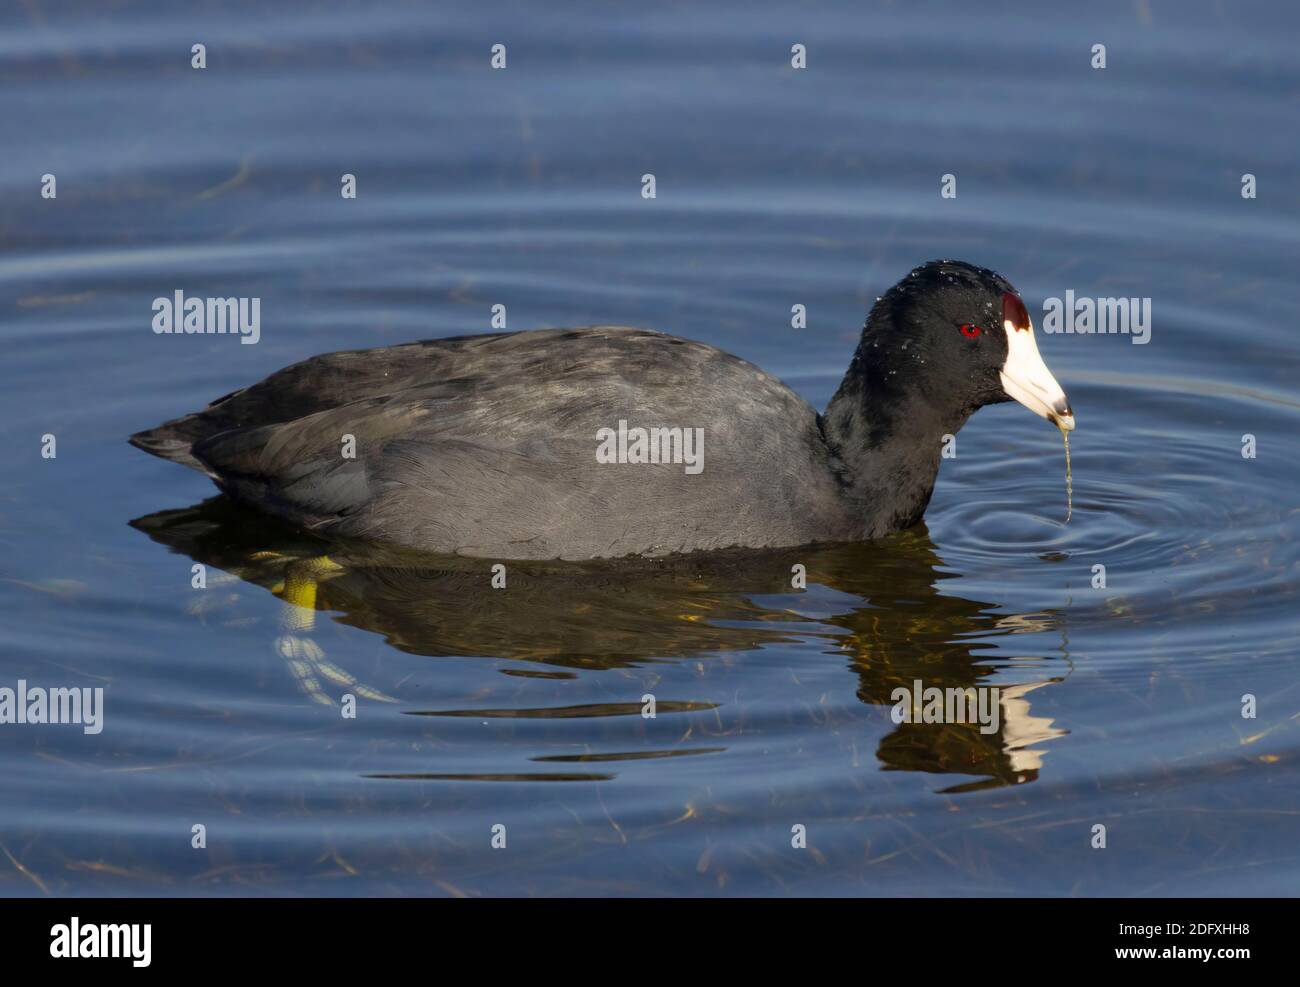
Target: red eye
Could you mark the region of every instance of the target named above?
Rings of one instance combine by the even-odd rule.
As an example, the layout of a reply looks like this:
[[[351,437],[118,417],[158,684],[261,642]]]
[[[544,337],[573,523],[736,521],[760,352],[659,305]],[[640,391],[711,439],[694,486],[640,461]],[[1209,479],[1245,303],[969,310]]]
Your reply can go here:
[[[969,338],[973,338],[977,337],[981,334],[982,330],[979,326],[971,324],[964,324],[959,328],[963,335]]]

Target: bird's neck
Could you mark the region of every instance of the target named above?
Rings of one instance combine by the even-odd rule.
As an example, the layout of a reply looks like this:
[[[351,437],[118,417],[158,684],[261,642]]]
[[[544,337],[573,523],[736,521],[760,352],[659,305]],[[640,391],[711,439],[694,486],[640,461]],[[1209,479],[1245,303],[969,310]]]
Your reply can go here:
[[[845,378],[823,415],[826,440],[842,463],[848,496],[864,520],[864,538],[875,538],[919,522],[931,498],[947,437],[954,435],[969,416],[970,410],[943,412],[909,386],[900,373],[891,374],[860,349]]]

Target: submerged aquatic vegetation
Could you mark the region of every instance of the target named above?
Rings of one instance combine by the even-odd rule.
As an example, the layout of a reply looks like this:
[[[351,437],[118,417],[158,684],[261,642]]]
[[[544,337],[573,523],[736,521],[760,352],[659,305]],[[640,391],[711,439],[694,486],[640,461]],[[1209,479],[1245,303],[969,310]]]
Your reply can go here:
[[[1068,431],[1061,428],[1061,433],[1063,437],[1064,443],[1066,466],[1067,508],[1067,516],[1064,523],[1068,524],[1072,516],[1072,476],[1068,435]]]

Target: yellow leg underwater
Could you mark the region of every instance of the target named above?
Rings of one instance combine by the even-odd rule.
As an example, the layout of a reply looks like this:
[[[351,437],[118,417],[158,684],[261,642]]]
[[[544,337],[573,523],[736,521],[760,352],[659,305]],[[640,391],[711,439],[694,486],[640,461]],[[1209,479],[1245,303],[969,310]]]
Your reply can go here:
[[[288,629],[311,631],[315,624],[317,589],[320,580],[327,575],[342,572],[343,568],[324,555],[316,558],[294,561],[288,566],[281,596],[287,605],[282,614],[282,624]]]
[[[284,602],[279,619],[283,632],[276,640],[276,652],[285,660],[298,685],[313,702],[332,706],[335,701],[322,689],[321,677],[362,697],[378,701],[397,702],[393,698],[359,681],[342,669],[326,660],[322,649],[308,634],[315,628],[317,588],[323,578],[342,572],[343,568],[324,555],[316,558],[297,560],[289,563],[282,588],[278,594]],[[258,553],[268,556],[273,553]]]

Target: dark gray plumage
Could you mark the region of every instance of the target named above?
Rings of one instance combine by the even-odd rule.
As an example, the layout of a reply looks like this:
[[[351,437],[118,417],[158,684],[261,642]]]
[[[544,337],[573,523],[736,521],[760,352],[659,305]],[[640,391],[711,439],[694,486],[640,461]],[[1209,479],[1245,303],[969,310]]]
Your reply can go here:
[[[191,416],[136,438],[136,445],[202,469],[234,496],[304,526],[432,550],[495,558],[584,558],[667,553],[732,546],[798,545],[834,534],[848,541],[860,527],[838,501],[816,413],[781,382],[737,358],[703,344],[634,328],[594,327],[438,340],[375,350],[327,354],[296,364]],[[703,472],[688,476],[683,464],[598,464],[597,429],[616,428],[620,418],[635,426],[704,427]],[[349,433],[356,438],[356,459],[342,459],[342,438]],[[790,509],[802,502],[826,505],[810,512]]]
[[[204,472],[233,497],[311,530],[440,552],[499,559],[609,558],[743,547],[776,547],[873,538],[919,520],[933,488],[944,432],[955,432],[977,406],[1006,398],[995,375],[1006,354],[993,339],[976,354],[946,322],[972,319],[1010,286],[991,272],[952,262],[920,268],[877,303],[848,374],[824,419],[780,381],[751,364],[705,344],[645,330],[611,326],[460,337],[313,357],[214,402],[205,409],[131,437],[133,445]],[[681,463],[598,463],[597,430],[617,427],[620,419],[635,427],[703,428],[703,472],[690,476]],[[342,457],[345,435],[355,436],[355,459]]]

